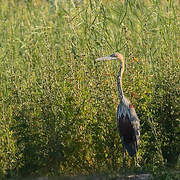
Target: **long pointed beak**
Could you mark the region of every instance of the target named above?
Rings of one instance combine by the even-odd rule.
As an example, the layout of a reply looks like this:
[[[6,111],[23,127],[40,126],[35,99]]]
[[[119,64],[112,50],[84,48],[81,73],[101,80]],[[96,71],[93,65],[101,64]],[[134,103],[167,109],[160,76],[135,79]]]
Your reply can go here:
[[[111,60],[114,60],[118,58],[115,57],[107,56],[105,57],[97,58],[96,61]]]

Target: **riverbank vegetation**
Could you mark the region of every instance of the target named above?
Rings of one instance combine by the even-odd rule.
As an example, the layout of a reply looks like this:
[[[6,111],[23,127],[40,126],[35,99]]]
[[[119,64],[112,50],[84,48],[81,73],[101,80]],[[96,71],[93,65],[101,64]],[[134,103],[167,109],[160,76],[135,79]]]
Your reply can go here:
[[[28,1],[4,0],[0,2],[0,178],[12,177],[35,176],[84,175],[108,172],[122,172],[122,157],[121,152],[122,148],[116,126],[116,108],[119,101],[117,93],[116,78],[119,67],[119,62],[95,63],[96,58],[118,52],[125,54],[126,66],[123,81],[124,92],[134,105],[141,123],[141,144],[138,154],[139,164],[142,168],[136,169],[133,165],[131,159],[127,157],[127,169],[146,172],[150,171],[156,176],[178,178],[176,173],[167,173],[166,168],[179,172],[180,163],[178,159],[180,148],[180,105],[180,85],[179,32],[180,26],[179,1],[165,0],[158,1],[154,0],[146,0],[142,1],[132,0],[117,1],[89,0],[78,3],[71,1],[60,1],[56,4],[49,1],[35,0]]]

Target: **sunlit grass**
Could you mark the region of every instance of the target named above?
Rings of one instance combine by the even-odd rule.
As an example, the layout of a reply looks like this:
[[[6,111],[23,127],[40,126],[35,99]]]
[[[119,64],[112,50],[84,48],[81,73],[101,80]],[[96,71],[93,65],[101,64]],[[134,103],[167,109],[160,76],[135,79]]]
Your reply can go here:
[[[134,105],[141,122],[141,145],[138,156],[142,168],[156,171],[160,166],[169,163],[176,164],[179,151],[179,78],[179,71],[180,67],[179,58],[179,14],[178,1],[92,1],[88,0],[83,3],[75,4],[71,1],[64,1],[54,6],[47,1],[6,1],[0,2],[0,112],[0,135],[0,176],[46,175],[73,174],[86,174],[110,171],[120,171],[122,167],[122,161],[120,140],[117,131],[113,130],[116,126],[116,108],[119,102],[116,85],[116,76],[119,69],[119,62],[95,63],[96,58],[116,52],[124,54],[126,61],[126,67],[123,79],[124,92]],[[133,168],[130,163],[129,168]]]

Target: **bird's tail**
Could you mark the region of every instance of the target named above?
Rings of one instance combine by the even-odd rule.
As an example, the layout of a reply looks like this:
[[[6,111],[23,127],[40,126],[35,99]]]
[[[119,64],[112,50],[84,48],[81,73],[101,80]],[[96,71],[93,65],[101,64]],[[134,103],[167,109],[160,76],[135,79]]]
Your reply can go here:
[[[130,156],[133,157],[135,156],[138,150],[138,148],[136,144],[136,142],[132,142],[134,143],[123,143],[124,146]]]

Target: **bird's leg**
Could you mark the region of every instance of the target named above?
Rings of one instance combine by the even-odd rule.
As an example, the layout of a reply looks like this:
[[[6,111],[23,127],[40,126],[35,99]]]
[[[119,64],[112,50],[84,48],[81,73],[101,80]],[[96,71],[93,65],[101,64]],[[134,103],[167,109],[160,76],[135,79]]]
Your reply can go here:
[[[134,162],[135,163],[133,163],[136,168],[137,164],[137,144],[135,140],[135,146],[134,144],[136,152],[134,159],[133,157]]]
[[[124,144],[122,149],[123,161],[123,168],[125,168],[125,149]]]
[[[133,158],[133,165],[136,169],[137,163],[137,153]]]
[[[138,162],[137,154],[136,152],[135,161],[135,167],[141,167]]]
[[[138,164],[137,151],[137,140],[136,142],[135,146],[136,145],[135,149],[136,149],[135,161],[134,165],[135,163],[135,167],[140,167],[140,165]]]

